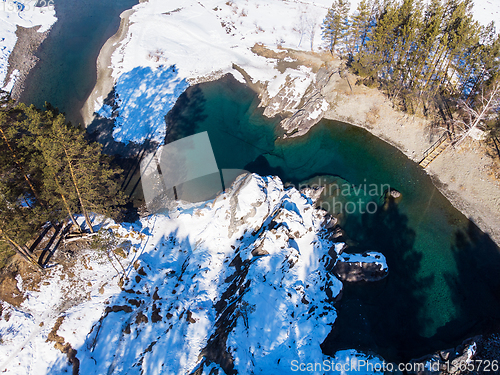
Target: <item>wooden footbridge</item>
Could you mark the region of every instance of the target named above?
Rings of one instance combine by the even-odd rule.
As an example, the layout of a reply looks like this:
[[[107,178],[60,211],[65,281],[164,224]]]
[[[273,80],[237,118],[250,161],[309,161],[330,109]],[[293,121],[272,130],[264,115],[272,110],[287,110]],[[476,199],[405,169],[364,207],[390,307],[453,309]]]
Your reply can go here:
[[[441,137],[432,145],[425,151],[422,159],[419,163],[424,169],[442,153],[446,148],[452,144],[451,132],[445,131]]]

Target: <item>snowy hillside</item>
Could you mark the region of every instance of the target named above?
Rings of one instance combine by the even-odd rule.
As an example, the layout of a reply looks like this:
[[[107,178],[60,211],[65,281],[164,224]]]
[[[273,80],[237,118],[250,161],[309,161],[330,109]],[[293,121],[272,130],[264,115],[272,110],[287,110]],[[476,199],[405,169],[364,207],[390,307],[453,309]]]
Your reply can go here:
[[[189,84],[219,78],[222,74],[230,73],[237,79],[254,85],[261,96],[261,105],[266,106],[265,115],[271,117],[278,113],[288,115],[304,110],[305,116],[299,125],[281,124],[287,131],[303,127],[295,136],[302,134],[318,121],[329,108],[328,102],[320,95],[312,102],[306,93],[319,93],[328,80],[320,84],[317,70],[304,66],[304,62],[290,57],[283,58],[286,49],[319,52],[324,45],[321,36],[321,25],[332,0],[253,0],[207,0],[202,2],[193,0],[149,0],[133,7],[133,12],[126,14],[128,28],[122,40],[111,47],[116,48],[107,64],[111,66],[119,106],[123,108],[112,115],[103,101],[109,92],[94,92],[87,103],[90,113],[96,111],[100,116],[116,118],[115,141],[126,143],[131,141],[140,143],[149,137],[161,143],[165,133],[164,115],[173,107],[177,98]],[[500,1],[488,0],[476,0],[474,14],[484,24],[499,18]],[[332,64],[330,71],[339,67],[326,57],[322,63]],[[353,0],[350,7],[353,13],[359,1]],[[131,110],[128,105],[132,100],[135,104]],[[301,107],[301,103],[309,103],[307,108]]]
[[[142,142],[147,135],[162,143],[165,130],[163,115],[169,111],[187,84],[218,78],[224,74],[230,73],[242,82],[246,80],[268,87],[268,101],[280,94],[287,97],[287,104],[279,110],[293,112],[297,109],[306,89],[316,80],[313,71],[291,60],[282,61],[284,67],[278,67],[278,58],[265,57],[282,48],[311,51],[321,47],[321,25],[331,1],[327,0],[299,1],[265,0],[236,0],[232,1],[210,0],[200,2],[193,0],[175,0],[171,1],[151,0],[135,6],[128,20],[128,31],[112,55],[110,62],[117,95],[121,101],[117,104],[122,105],[132,97],[137,108],[151,108],[150,112],[141,110],[141,121],[126,110],[117,112],[117,130],[114,135],[116,140],[125,143],[130,141]],[[109,109],[101,105],[108,92],[93,93],[90,102],[91,110],[105,116]],[[328,108],[326,101],[319,101],[316,109],[321,113]],[[257,53],[255,46],[265,46],[264,50]],[[171,83],[161,77],[171,75]],[[175,70],[167,72],[174,65]]]
[[[9,56],[14,48],[17,40],[16,31],[18,26],[29,28],[40,25],[41,27],[37,31],[41,33],[47,31],[53,25],[56,20],[54,7],[34,7],[32,2],[21,2],[2,0],[0,3],[0,80],[1,88],[9,92],[14,83],[12,79],[8,82],[7,86],[3,86],[6,82]],[[14,78],[17,73],[13,72]]]
[[[479,21],[482,25],[486,25],[493,21],[494,21],[498,32],[500,32],[500,1],[496,0],[474,0],[473,12],[475,19]]]
[[[0,370],[10,374],[57,374],[72,370],[64,352],[79,364],[80,374],[190,374],[196,369],[207,375],[214,369],[220,370],[219,374],[229,373],[250,374],[289,373],[294,360],[300,363],[331,361],[354,361],[370,358],[351,350],[337,352],[337,359],[322,355],[320,343],[325,339],[336,319],[334,304],[342,289],[342,283],[329,271],[337,261],[368,262],[386,273],[387,267],[382,254],[340,256],[345,245],[333,242],[329,238],[334,222],[312,206],[316,191],[285,189],[278,178],[247,175],[239,178],[227,192],[206,203],[178,208],[167,215],[150,216],[133,225],[123,227],[110,223],[103,225],[120,238],[122,259],[128,278],[121,289],[117,286],[118,277],[104,255],[86,250],[76,254],[78,261],[69,270],[60,265],[48,270],[47,277],[37,290],[26,291],[25,300],[18,308],[2,302],[0,325]],[[17,287],[24,291],[28,282],[18,277]]]
[[[328,8],[331,4],[330,0],[297,1],[267,0],[248,1],[244,0],[225,1],[217,0],[208,0],[201,2],[190,0],[175,0],[169,1],[151,0],[133,7],[135,11],[130,18],[129,32],[120,49],[113,56],[113,74],[116,78],[138,66],[148,66],[154,68],[165,64],[176,65],[182,78],[192,78],[204,76],[219,72],[234,72],[231,65],[236,64],[245,68],[248,74],[255,79],[264,81],[272,79],[276,72],[268,61],[257,56],[250,50],[257,42],[269,46],[310,50],[312,46],[318,48],[321,44],[320,26]]]
[[[331,0],[290,1],[274,0],[234,0],[230,1],[208,0],[201,2],[190,0],[172,0],[167,2],[159,0],[150,0],[134,7],[135,11],[131,17],[128,35],[112,58],[113,74],[115,78],[139,66],[155,68],[164,65],[177,65],[180,78],[195,78],[221,72],[231,72],[242,78],[232,67],[235,64],[242,67],[254,80],[271,81],[278,73],[273,64],[255,55],[250,49],[256,44],[262,44],[271,48],[279,47],[306,50],[318,50],[323,44],[321,37],[321,25],[328,9],[331,5]],[[475,17],[486,24],[492,20],[500,20],[500,2],[492,0],[476,0],[474,10]],[[354,0],[352,4],[352,12],[359,1]]]

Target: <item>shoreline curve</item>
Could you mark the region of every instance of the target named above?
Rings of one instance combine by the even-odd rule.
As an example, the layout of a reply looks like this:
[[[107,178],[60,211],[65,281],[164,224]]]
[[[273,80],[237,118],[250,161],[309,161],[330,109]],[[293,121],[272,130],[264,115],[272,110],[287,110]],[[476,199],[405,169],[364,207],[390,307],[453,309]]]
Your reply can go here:
[[[408,115],[393,108],[378,89],[359,88],[358,96],[340,86],[346,75],[337,77],[337,86],[327,87],[323,93],[332,106],[324,115],[325,119],[339,120],[365,129],[373,135],[395,147],[406,155],[411,160],[417,163],[422,154],[432,143],[432,136],[428,120]],[[496,244],[500,246],[500,183],[491,179],[487,173],[489,161],[479,146],[471,151],[461,152],[454,150],[447,150],[426,169],[436,187],[454,207],[476,224],[483,232],[489,235]],[[95,104],[111,92],[115,83],[112,76],[111,57],[127,36],[130,24],[130,16],[136,11],[132,8],[123,12],[120,16],[121,20],[119,29],[102,47],[97,60],[97,81],[81,112],[86,127],[93,121]],[[372,100],[376,95],[380,97],[362,110],[359,105],[360,98]],[[379,116],[377,105],[383,109]],[[348,74],[349,78],[355,80],[355,76]]]

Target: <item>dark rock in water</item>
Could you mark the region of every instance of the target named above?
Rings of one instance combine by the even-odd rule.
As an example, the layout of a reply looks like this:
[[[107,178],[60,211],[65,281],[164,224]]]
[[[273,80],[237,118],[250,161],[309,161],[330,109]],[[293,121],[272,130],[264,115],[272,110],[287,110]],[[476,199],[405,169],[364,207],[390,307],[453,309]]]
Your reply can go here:
[[[476,336],[466,340],[457,347],[441,351],[410,361],[419,371],[408,372],[409,374],[428,375],[436,375],[440,374],[445,375],[478,374],[499,374],[500,342],[500,334],[493,334],[488,336]]]
[[[383,279],[387,274],[386,270],[382,270],[380,265],[373,263],[361,263],[353,262],[355,263],[345,262],[338,262],[333,268],[333,273],[338,276],[340,280],[347,282],[372,281],[377,281]]]
[[[361,255],[359,254],[352,254],[353,258],[352,261],[348,254],[338,257],[338,261],[332,269],[332,271],[341,281],[348,282],[357,282],[364,281],[369,282],[378,281],[386,277],[388,273],[388,269],[385,265],[385,258],[383,262],[378,262],[377,256],[370,253]]]
[[[343,242],[345,235],[343,230],[338,226],[336,226],[336,227],[329,231],[329,234],[328,239],[333,241],[336,242]]]
[[[398,191],[394,189],[391,189],[389,192],[390,196],[394,198],[399,198],[401,197],[401,193]]]
[[[336,225],[337,227],[338,222],[337,218],[333,217],[332,215],[328,213],[329,214],[325,214],[325,218],[322,225],[323,228],[328,230],[333,229]]]

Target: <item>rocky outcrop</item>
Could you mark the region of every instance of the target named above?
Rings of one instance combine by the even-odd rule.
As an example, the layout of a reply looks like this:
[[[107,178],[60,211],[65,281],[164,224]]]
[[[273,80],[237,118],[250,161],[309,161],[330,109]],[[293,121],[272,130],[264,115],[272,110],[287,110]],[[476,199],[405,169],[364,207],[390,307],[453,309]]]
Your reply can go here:
[[[114,286],[112,265],[93,251],[75,274],[82,278],[83,287],[75,288],[72,278],[62,277],[57,269],[41,283],[37,301],[29,297],[23,303],[24,308],[31,310],[58,296],[63,288],[71,289],[71,295],[79,289],[89,290],[88,295],[61,315],[53,329],[42,327],[66,354],[54,353],[53,344],[38,341],[36,348],[44,353],[43,359],[25,347],[23,354],[45,366],[40,372],[52,373],[59,372],[59,368],[49,368],[54,362],[62,365],[68,373],[79,370],[80,374],[99,373],[122,373],[131,368],[144,373],[156,372],[207,375],[211,374],[288,373],[293,360],[307,353],[308,360],[319,363],[325,360],[321,345],[335,323],[337,314],[334,303],[341,298],[343,283],[329,270],[334,264],[353,262],[356,255],[344,253],[344,244],[332,239],[338,229],[336,220],[314,205],[320,189],[305,189],[285,188],[279,178],[248,174],[239,176],[234,183],[214,200],[195,204],[177,202],[176,207],[162,215],[151,215],[132,225],[142,232],[111,224],[102,224],[127,241],[123,262],[128,277],[119,288]],[[4,302],[0,330],[10,332],[15,328],[22,331],[17,337],[27,337],[38,324],[31,314],[23,315]],[[18,343],[10,333],[2,337],[9,345],[0,345],[0,353],[8,358]],[[365,263],[384,264],[382,254],[370,253],[361,257]],[[14,314],[8,322],[7,313]],[[347,355],[359,358],[359,353]]]
[[[351,254],[343,253],[338,256],[337,261],[331,270],[341,281],[348,282],[361,282],[359,281],[371,282],[378,281],[386,277],[388,273],[388,269],[386,263],[385,258],[382,254],[375,252],[367,252],[369,253],[357,254]]]
[[[329,109],[329,105],[322,94],[322,90],[329,82],[331,78],[335,73],[325,67],[319,69],[314,80],[306,91],[298,108],[294,110],[293,114],[289,117],[281,121],[281,126],[286,132],[287,136],[300,136],[305,134],[317,123],[322,119],[324,113]],[[274,101],[280,101],[289,106],[286,97],[276,96],[266,109],[273,108],[273,102]],[[283,112],[283,104],[275,106]]]
[[[420,375],[450,375],[473,374],[500,374],[500,334],[491,334],[486,336],[476,336],[466,340],[457,347],[439,351],[411,361],[415,370],[408,373]]]
[[[156,225],[149,237],[151,244],[139,258],[121,295],[115,296],[113,306],[105,310],[105,314],[88,336],[87,343],[92,349],[92,355],[102,359],[96,364],[81,353],[81,372],[109,372],[106,363],[112,363],[116,369],[138,367],[147,372],[164,364],[173,373],[209,374],[214,367],[227,374],[250,373],[286,372],[292,359],[306,351],[313,361],[321,362],[324,358],[320,345],[331,329],[336,317],[334,303],[340,296],[343,284],[325,268],[332,260],[328,252],[333,244],[328,238],[328,231],[336,227],[336,220],[313,206],[320,189],[305,189],[285,188],[279,178],[248,174],[239,176],[231,187],[213,201],[197,207],[180,205],[167,216],[153,216]],[[252,364],[245,361],[249,357],[256,358]],[[339,253],[342,245],[337,244]],[[131,300],[131,294],[138,296]]]

